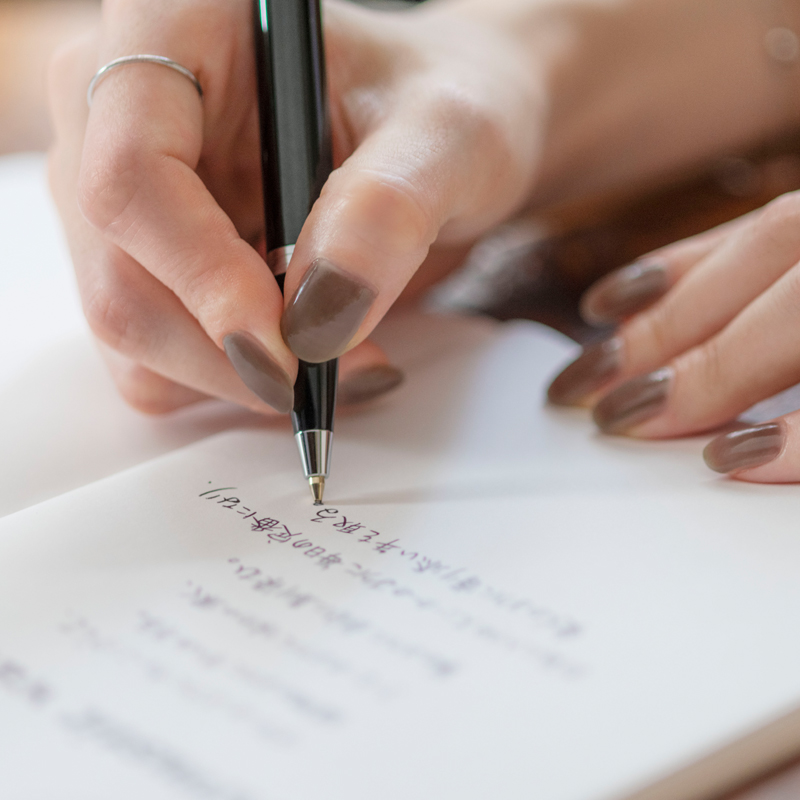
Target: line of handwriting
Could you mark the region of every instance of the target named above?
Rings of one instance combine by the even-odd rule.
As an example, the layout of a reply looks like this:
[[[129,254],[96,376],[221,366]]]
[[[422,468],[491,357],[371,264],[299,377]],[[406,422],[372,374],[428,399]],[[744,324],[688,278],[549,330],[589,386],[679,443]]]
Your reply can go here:
[[[335,508],[322,508],[308,522],[320,524],[334,532],[352,537],[351,541],[382,555],[389,554],[404,561],[414,574],[436,577],[454,592],[477,597],[504,611],[521,615],[540,629],[548,631],[559,639],[572,639],[584,633],[584,626],[576,620],[535,602],[495,588],[475,574],[462,567],[450,565],[404,546],[399,538],[392,539],[358,521],[349,519]],[[245,505],[241,499],[231,494],[237,487],[222,487],[205,491],[198,496],[234,513],[248,521],[252,532],[265,533],[268,543],[290,544],[323,569],[343,565],[342,552],[333,552],[299,530],[290,530],[287,524],[272,516],[265,516]],[[392,578],[380,578],[371,570],[369,580],[393,582]]]

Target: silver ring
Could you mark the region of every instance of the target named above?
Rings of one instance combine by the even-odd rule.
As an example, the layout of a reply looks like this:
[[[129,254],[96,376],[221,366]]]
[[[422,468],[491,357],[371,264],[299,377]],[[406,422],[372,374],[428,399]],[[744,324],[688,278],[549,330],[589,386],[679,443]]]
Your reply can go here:
[[[193,83],[202,101],[203,97],[202,86],[197,78],[190,70],[174,61],[163,56],[144,54],[125,56],[112,60],[97,71],[91,80],[87,90],[87,104],[91,107],[94,92],[99,82],[112,70],[123,65],[135,63],[155,63],[171,68],[190,80]]]

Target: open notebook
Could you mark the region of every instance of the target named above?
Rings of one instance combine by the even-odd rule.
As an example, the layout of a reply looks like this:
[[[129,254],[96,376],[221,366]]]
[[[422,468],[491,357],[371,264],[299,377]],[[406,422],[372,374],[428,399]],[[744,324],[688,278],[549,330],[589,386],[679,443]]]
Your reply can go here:
[[[572,349],[566,341],[539,326],[415,316],[390,320],[378,335],[409,379],[395,395],[362,414],[340,417],[326,507],[311,507],[290,430],[283,427],[229,431],[0,519],[0,797],[10,800],[286,800],[428,800],[677,800],[708,797],[800,749],[800,488],[741,485],[714,477],[701,465],[699,441],[652,444],[595,437],[583,413],[542,408],[543,387]]]

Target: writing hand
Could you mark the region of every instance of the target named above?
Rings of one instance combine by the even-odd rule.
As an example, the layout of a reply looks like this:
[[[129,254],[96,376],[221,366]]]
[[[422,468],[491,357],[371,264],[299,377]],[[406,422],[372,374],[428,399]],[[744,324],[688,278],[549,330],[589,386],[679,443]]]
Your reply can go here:
[[[290,408],[297,356],[316,362],[344,354],[341,367],[344,398],[349,379],[378,374],[383,387],[399,380],[383,353],[365,339],[427,259],[430,247],[462,246],[516,209],[530,192],[536,164],[540,95],[533,69],[507,36],[443,7],[398,13],[372,11],[336,2],[324,8],[336,170],[331,176],[300,237],[286,279],[285,301],[265,264],[250,0],[111,0],[105,4],[101,29],[62,51],[53,61],[49,84],[57,137],[51,156],[51,182],[70,245],[85,312],[124,398],[143,411],[162,412],[213,395],[265,412]],[[98,67],[117,57],[138,53],[165,55],[192,70],[204,88],[203,102],[187,79],[158,65],[140,64],[115,69],[97,86],[91,110],[86,109],[85,90]],[[425,274],[441,272],[441,262],[428,258]]]

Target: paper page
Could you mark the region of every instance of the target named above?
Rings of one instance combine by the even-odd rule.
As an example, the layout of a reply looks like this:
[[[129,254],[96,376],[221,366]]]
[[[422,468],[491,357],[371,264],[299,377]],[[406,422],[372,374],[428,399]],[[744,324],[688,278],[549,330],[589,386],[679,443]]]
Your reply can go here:
[[[0,389],[37,354],[64,336],[69,336],[85,328],[66,244],[62,235],[56,211],[47,187],[46,155],[42,153],[27,153],[0,157]]]
[[[410,378],[397,394],[363,415],[338,419],[333,472],[324,509],[312,508],[289,430],[229,432],[0,521],[0,797],[16,800],[178,800],[186,797],[237,800],[402,799],[607,800],[623,798],[800,705],[800,539],[796,526],[797,488],[734,485],[703,471],[697,441],[654,445],[592,436],[585,414],[542,409],[543,387],[570,347],[537,325],[414,319],[391,322],[380,335]]]

